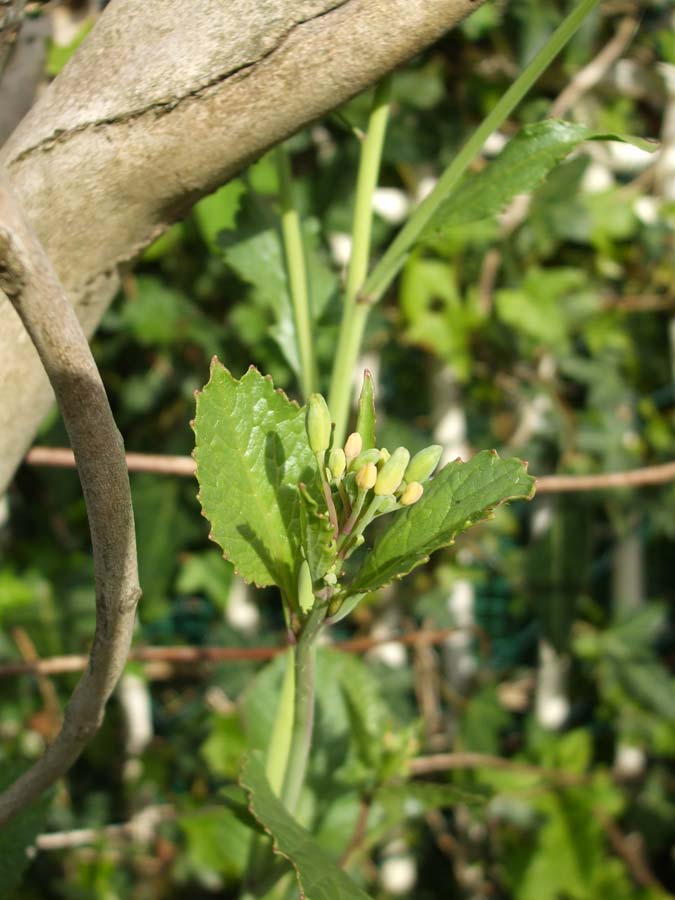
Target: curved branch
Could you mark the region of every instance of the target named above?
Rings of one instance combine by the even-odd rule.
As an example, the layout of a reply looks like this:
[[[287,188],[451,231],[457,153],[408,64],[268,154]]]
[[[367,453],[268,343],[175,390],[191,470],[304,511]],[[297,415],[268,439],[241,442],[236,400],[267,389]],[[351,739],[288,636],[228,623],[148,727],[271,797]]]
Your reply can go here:
[[[6,180],[0,174],[0,287],[15,309],[32,340],[52,384],[74,450],[88,514],[94,558],[96,589],[96,627],[88,666],[77,685],[65,711],[63,727],[43,756],[0,796],[0,827],[18,813],[68,770],[101,723],[105,705],[121,673],[129,651],[140,588],[138,584],[134,522],[124,449],[96,366],[86,340],[47,255],[28,224]]]

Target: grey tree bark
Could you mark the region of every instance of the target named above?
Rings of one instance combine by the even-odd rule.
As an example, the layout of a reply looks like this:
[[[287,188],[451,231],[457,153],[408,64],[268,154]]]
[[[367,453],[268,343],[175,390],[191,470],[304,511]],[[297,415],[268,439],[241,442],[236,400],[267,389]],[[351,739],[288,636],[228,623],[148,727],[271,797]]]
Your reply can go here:
[[[209,193],[274,144],[361,91],[440,36],[481,4],[482,0],[193,0],[144,0],[113,0],[73,59],[36,104],[0,151],[0,160],[88,335],[94,330],[118,287],[120,270],[204,194]],[[6,487],[53,398],[31,343],[9,303],[0,301],[0,493]]]

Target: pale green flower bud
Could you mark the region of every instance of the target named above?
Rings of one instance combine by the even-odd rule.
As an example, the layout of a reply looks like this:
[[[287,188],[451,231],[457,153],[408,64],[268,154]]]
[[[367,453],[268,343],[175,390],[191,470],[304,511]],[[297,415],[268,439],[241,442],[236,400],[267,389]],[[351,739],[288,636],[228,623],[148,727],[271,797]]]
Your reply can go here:
[[[331,417],[325,400],[321,394],[315,393],[308,398],[306,417],[306,429],[310,447],[315,454],[324,453],[329,447],[331,435]]]
[[[379,452],[380,454],[380,464],[384,464],[390,459],[391,455],[387,448],[381,448]]]
[[[403,447],[398,447],[384,464],[378,474],[374,489],[375,495],[393,494],[401,483],[405,471],[410,459],[409,451]]]
[[[346,464],[346,459],[344,451],[340,448],[333,448],[329,455],[329,467],[331,474],[334,479],[339,480],[345,472]]]
[[[363,465],[356,474],[356,484],[359,490],[366,491],[372,488],[375,484],[378,477],[376,466],[371,462]]]
[[[344,449],[346,458],[348,464],[361,453],[363,444],[361,435],[357,432],[350,434],[346,441]]]
[[[416,454],[411,460],[405,473],[405,479],[408,483],[417,482],[424,482],[429,478],[437,466],[442,454],[443,448],[439,445],[430,445]]]
[[[417,502],[423,494],[423,486],[418,482],[414,481],[409,483],[408,483],[399,500],[400,506],[409,506]]]
[[[313,607],[315,600],[310,569],[307,560],[303,560],[300,568],[298,580],[298,602],[301,612],[306,614],[310,612]]]
[[[364,464],[371,463],[377,464],[380,458],[379,450],[373,448],[361,452],[350,464],[349,467],[349,471],[358,471]]]

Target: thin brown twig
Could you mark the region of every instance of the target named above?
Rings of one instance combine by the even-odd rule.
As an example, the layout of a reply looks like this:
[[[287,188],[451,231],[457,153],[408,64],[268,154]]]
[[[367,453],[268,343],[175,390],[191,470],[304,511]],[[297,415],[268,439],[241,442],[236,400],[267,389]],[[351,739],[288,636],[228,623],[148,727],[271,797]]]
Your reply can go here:
[[[639,835],[625,835],[615,820],[603,813],[596,811],[595,815],[605,831],[610,843],[616,854],[624,860],[635,882],[643,887],[664,891],[663,887],[650,868],[644,856],[642,840]]]
[[[579,492],[593,490],[616,489],[663,484],[675,480],[675,461],[664,464],[617,472],[586,475],[559,475],[541,476],[536,479],[537,493]]]
[[[50,261],[26,219],[8,181],[0,175],[0,289],[7,296],[29,334],[52,384],[75,454],[87,510],[93,550],[96,587],[96,628],[89,662],[65,709],[63,727],[42,757],[0,795],[0,826],[8,822],[68,770],[101,724],[105,705],[124,667],[132,637],[139,592],[133,512],[123,444],[112,415],[103,384],[86,339]]]
[[[244,661],[266,661],[287,650],[287,645],[272,646],[240,647],[201,647],[179,646],[140,647],[130,651],[129,660],[148,663],[163,662],[179,665]],[[423,630],[399,636],[388,636],[384,638],[363,637],[337,642],[331,645],[333,649],[351,653],[364,653],[381,644],[396,643],[410,647],[420,640],[427,644],[441,644],[457,630],[450,628],[435,630]],[[0,664],[0,678],[26,674],[53,675],[79,672],[87,666],[88,658],[83,655],[65,655],[42,659],[36,662],[13,662]]]
[[[123,841],[130,840],[136,843],[147,843],[152,840],[157,829],[163,822],[173,820],[177,814],[175,808],[169,804],[144,807],[127,822],[96,828],[85,828],[59,832],[46,833],[36,836],[35,845],[38,850],[50,851],[95,845],[103,839],[110,841]]]
[[[369,796],[361,796],[359,804],[359,808],[353,832],[349,842],[339,861],[340,868],[346,868],[352,857],[360,848],[366,835],[372,800]]]
[[[126,457],[127,467],[130,472],[141,472],[189,477],[195,474],[196,466],[194,461],[191,457],[127,452]],[[29,450],[24,461],[29,465],[65,468],[73,468],[75,464],[73,452],[68,448],[35,446]]]
[[[638,20],[632,15],[627,15],[621,19],[613,36],[592,60],[578,71],[551,105],[548,116],[555,118],[563,117],[577,102],[586,93],[602,80],[611,67],[623,53],[631,41],[638,27]]]
[[[603,302],[604,309],[617,310],[624,312],[648,312],[667,311],[671,312],[675,311],[675,296],[655,294],[611,296],[605,298]]]
[[[575,773],[562,770],[545,768],[529,763],[487,754],[468,752],[456,752],[423,756],[412,759],[409,764],[409,771],[412,776],[424,776],[438,772],[446,772],[452,769],[494,768],[504,770],[508,770],[536,776],[564,786],[575,786],[588,783],[590,776],[582,773]]]
[[[675,480],[675,461],[668,463],[617,472],[586,475],[554,475],[540,476],[536,478],[538,493],[548,493],[612,489],[660,484]],[[186,456],[171,456],[137,453],[126,453],[127,466],[130,472],[142,472],[190,477],[194,475],[195,465],[193,460]],[[31,465],[40,466],[74,467],[73,452],[65,448],[33,447],[25,457],[25,462]]]

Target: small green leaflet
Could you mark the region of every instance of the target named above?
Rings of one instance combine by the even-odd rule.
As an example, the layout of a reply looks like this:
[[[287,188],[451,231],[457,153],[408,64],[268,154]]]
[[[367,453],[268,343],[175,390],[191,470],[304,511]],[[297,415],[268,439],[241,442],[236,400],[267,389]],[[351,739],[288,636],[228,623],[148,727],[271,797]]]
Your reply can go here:
[[[627,135],[596,132],[584,125],[553,119],[546,120],[523,127],[494,160],[478,173],[468,175],[461,183],[442,203],[420,236],[418,243],[428,241],[446,230],[491,216],[501,211],[512,198],[519,194],[531,192],[543,181],[550,171],[581,143],[588,140],[617,141],[631,144],[650,153],[659,147],[656,142]]]
[[[293,819],[272,791],[266,777],[261,754],[255,750],[244,764],[239,782],[249,795],[249,807],[255,817],[272,837],[276,851],[289,860],[295,870],[302,900],[370,900],[369,895],[362,891],[312,837],[310,833]]]
[[[459,461],[448,464],[425,486],[424,494],[418,502],[395,515],[389,528],[378,538],[348,590],[350,594],[372,591],[406,574],[419,565],[427,561],[432,552],[452,543],[458,534],[480,521],[489,517],[494,507],[509,499],[529,499],[533,496],[535,479],[527,474],[525,464],[517,459],[501,460],[495,451],[482,451],[465,463]]]
[[[303,410],[290,401],[253,367],[238,381],[214,358],[209,382],[197,396],[197,410],[193,425],[196,438],[195,456],[203,514],[211,523],[211,536],[244,579],[262,586],[277,584],[288,598],[295,597],[300,560],[300,502],[297,486],[301,481],[310,488],[319,482],[316,462],[307,442]]]

